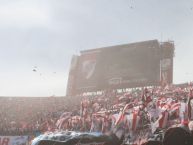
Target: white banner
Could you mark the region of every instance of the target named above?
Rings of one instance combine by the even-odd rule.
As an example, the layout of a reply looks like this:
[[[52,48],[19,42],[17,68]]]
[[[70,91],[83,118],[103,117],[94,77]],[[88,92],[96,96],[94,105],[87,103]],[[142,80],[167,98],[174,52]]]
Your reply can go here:
[[[27,145],[28,141],[28,136],[0,136],[0,145]]]

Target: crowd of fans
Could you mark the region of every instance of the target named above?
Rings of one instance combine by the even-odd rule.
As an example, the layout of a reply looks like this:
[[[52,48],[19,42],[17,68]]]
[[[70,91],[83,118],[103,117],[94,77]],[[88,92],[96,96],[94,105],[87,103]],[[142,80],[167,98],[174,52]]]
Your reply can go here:
[[[56,122],[60,115],[64,112],[72,108],[76,108],[76,104],[79,105],[74,101],[80,98],[76,97],[72,98],[64,97],[0,97],[0,135],[25,135],[37,133],[44,132],[48,130],[48,124],[51,122]]]
[[[49,97],[35,98],[21,97],[23,98],[13,97],[9,98],[5,97],[0,97],[0,135],[22,135],[39,134],[47,131],[64,130],[84,131],[91,132],[101,132],[106,134],[110,133],[115,126],[119,126],[126,123],[130,133],[127,138],[131,138],[135,134],[141,134],[136,130],[145,130],[142,136],[146,136],[145,132],[149,131],[154,134],[157,131],[163,130],[175,125],[182,125],[191,130],[192,128],[188,128],[188,124],[191,120],[191,105],[189,101],[190,97],[193,97],[191,93],[192,89],[192,84],[186,84],[181,86],[176,86],[172,85],[163,87],[156,87],[142,88],[128,89],[121,92],[118,92],[114,90],[105,91],[100,95],[87,96],[83,95],[67,97]],[[164,123],[160,121],[163,120],[166,119]],[[189,104],[190,108],[187,108]]]

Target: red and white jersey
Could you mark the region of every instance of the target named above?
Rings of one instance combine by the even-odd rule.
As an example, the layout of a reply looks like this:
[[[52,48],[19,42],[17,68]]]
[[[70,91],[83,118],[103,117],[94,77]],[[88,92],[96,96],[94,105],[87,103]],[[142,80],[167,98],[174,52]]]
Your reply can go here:
[[[187,125],[189,120],[188,117],[188,104],[183,102],[182,104],[181,102],[179,113],[180,119],[182,124],[186,124]]]
[[[136,131],[136,130],[139,126],[140,116],[139,118],[138,113],[134,113],[136,112],[132,113],[128,115],[124,116],[126,117],[126,125],[130,132],[131,131]]]
[[[119,116],[118,112],[117,114],[113,114],[111,118],[112,118],[112,127],[114,127],[117,120]]]
[[[169,109],[170,114],[174,113],[178,113],[179,115],[179,111],[180,109],[181,103],[177,102],[179,103],[175,103],[171,105],[170,110]]]
[[[155,123],[152,123],[152,132],[155,132],[157,128],[165,128],[167,125],[169,117],[169,112],[167,111],[165,111],[161,113],[158,119]]]
[[[159,97],[157,100],[156,106],[158,107],[156,108],[161,108],[164,104],[165,106],[166,98],[164,97]]]

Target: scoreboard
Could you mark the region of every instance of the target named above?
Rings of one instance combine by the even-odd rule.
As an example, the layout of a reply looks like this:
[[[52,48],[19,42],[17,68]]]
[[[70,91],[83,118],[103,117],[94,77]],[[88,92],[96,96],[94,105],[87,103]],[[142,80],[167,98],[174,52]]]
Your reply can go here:
[[[147,41],[134,43],[122,45],[107,47],[89,50],[82,51],[80,56],[74,56],[72,60],[71,69],[69,75],[68,85],[67,92],[75,92],[70,94],[76,94],[84,92],[101,90],[110,89],[122,88],[141,87],[151,85],[159,85],[161,80],[161,67],[160,63],[163,57],[162,45],[156,40]]]

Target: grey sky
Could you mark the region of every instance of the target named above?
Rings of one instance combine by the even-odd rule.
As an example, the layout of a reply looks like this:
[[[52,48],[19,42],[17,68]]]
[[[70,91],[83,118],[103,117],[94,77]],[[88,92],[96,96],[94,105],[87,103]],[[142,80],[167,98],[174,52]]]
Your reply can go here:
[[[81,50],[128,43],[153,39],[158,39],[159,41],[174,40],[176,47],[176,52],[174,61],[174,83],[179,83],[193,80],[193,40],[193,0],[103,0],[8,0],[0,0],[0,90],[0,96],[40,96],[65,95],[69,67],[71,56],[78,53]],[[37,72],[32,71],[34,66],[37,66]]]

